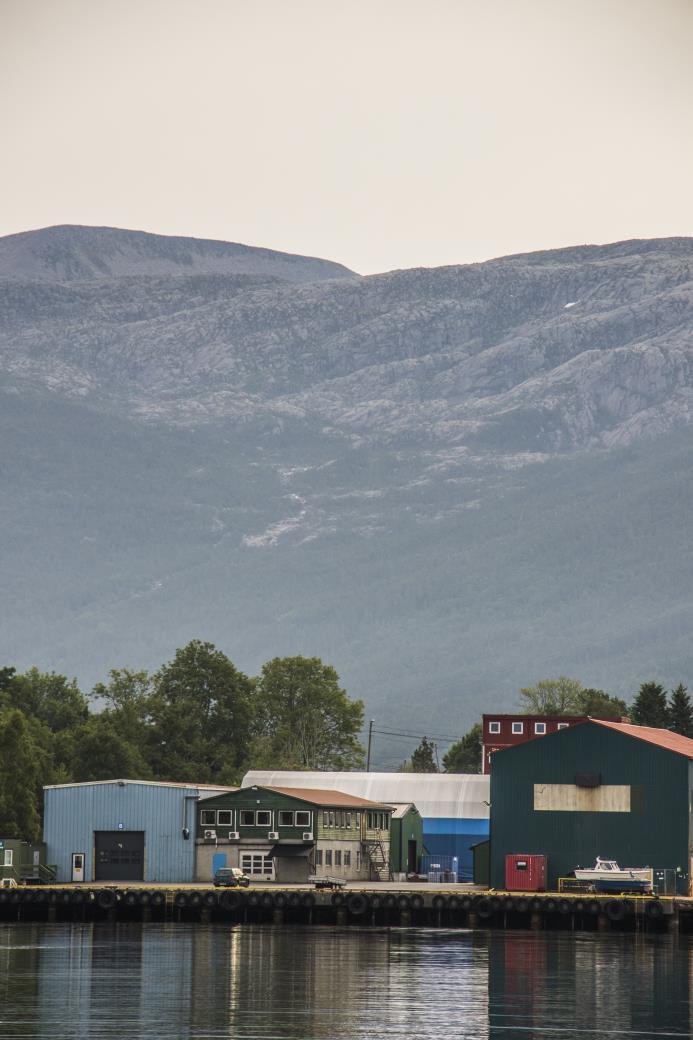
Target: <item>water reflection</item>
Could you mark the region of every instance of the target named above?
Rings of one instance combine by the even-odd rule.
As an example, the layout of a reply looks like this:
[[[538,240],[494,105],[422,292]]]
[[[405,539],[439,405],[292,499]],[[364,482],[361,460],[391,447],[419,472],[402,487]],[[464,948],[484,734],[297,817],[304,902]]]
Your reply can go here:
[[[359,1040],[376,1036],[418,1038],[542,1038],[687,1037],[691,1034],[691,944],[688,937],[509,932],[487,932],[180,925],[0,925],[0,1036],[12,1038],[233,1038],[239,1040]]]

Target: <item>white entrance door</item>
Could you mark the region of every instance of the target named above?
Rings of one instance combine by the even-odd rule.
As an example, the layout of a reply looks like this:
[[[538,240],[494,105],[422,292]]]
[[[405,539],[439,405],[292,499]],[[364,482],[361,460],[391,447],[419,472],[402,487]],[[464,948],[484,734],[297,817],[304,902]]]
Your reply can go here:
[[[72,882],[83,882],[85,879],[85,853],[72,853],[72,867],[71,878]]]

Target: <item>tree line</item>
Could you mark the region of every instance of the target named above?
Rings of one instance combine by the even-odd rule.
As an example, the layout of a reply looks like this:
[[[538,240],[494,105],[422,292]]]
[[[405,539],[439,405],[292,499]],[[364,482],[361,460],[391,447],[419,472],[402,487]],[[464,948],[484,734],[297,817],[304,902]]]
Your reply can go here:
[[[565,677],[541,680],[534,686],[521,688],[519,696],[520,713],[534,715],[567,715],[588,716],[617,720],[626,719],[636,725],[666,729],[689,738],[693,738],[693,709],[686,685],[680,682],[670,694],[656,681],[643,681],[631,705],[599,689],[583,687],[579,681]],[[451,745],[442,759],[442,771],[449,773],[481,773],[482,739],[482,727],[478,722],[462,737]],[[425,736],[403,767],[409,771],[427,773],[440,771],[436,743]]]
[[[155,673],[117,669],[85,695],[73,678],[32,668],[20,674],[12,667],[0,668],[0,837],[34,840],[39,836],[43,785],[124,777],[235,785],[249,768],[345,770],[362,767],[365,753],[358,737],[363,728],[363,702],[348,697],[334,668],[318,659],[298,656],[268,660],[257,677],[246,676],[212,643],[192,640]]]

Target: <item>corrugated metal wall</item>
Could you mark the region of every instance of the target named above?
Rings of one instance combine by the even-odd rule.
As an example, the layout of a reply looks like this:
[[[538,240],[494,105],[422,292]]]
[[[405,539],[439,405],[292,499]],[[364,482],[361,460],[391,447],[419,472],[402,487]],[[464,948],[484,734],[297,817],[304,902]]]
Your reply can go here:
[[[548,855],[548,878],[550,887],[577,866],[592,866],[597,856],[616,859],[622,867],[681,867],[681,887],[687,889],[689,817],[689,762],[685,757],[594,723],[586,723],[495,754],[491,778],[491,885],[501,889],[504,884],[504,858],[507,853],[532,853]],[[630,812],[536,810],[534,784],[574,784],[577,774],[598,773],[602,785],[628,785],[630,789]]]
[[[195,801],[199,792],[196,787],[177,787],[142,783],[114,782],[47,787],[44,792],[44,838],[47,848],[47,863],[58,865],[57,881],[71,881],[71,855],[76,852],[86,854],[86,882],[94,880],[94,831],[145,831],[144,880],[152,882],[185,882],[194,880]],[[183,838],[183,827],[190,828],[189,841]]]

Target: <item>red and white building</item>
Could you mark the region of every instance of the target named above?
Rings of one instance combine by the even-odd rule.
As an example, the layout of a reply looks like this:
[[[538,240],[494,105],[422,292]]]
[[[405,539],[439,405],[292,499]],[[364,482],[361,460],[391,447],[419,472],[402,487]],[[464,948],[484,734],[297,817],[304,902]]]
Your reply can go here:
[[[495,752],[575,725],[587,721],[587,716],[528,715],[508,714],[484,714],[482,718],[483,774],[489,774],[491,767],[491,755]]]

